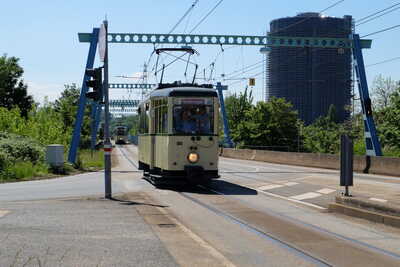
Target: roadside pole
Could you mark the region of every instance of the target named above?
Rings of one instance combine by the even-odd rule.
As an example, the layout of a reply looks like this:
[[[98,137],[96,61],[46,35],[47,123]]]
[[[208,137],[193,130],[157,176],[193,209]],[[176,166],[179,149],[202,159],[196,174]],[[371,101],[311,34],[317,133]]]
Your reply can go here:
[[[104,171],[105,175],[105,198],[110,199],[112,198],[111,170],[111,156],[112,146],[110,138],[109,119],[109,98],[108,63],[108,23],[106,19],[103,23],[105,30],[105,43],[104,66],[104,78],[103,89],[105,105],[105,128],[104,135],[105,133],[104,154],[104,163],[105,167]]]
[[[351,139],[348,135],[342,135],[341,138],[341,142],[340,163],[340,186],[345,186],[345,191],[344,195],[347,196],[351,196],[349,192],[349,186],[353,186],[353,143]]]

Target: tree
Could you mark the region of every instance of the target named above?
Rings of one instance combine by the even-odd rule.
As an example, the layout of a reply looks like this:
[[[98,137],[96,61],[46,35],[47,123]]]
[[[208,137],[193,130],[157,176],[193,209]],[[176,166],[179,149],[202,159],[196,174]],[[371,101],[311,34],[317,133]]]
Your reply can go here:
[[[63,120],[63,124],[64,132],[73,127],[76,115],[80,93],[80,90],[75,83],[71,84],[72,85],[66,84],[64,85],[64,89],[62,93],[61,92],[61,97],[54,101],[54,106],[55,110],[60,114]]]
[[[382,145],[390,148],[394,148],[400,151],[400,87],[398,87],[391,95],[389,100],[389,104],[381,112],[381,120],[378,126],[379,131]]]
[[[244,92],[240,92],[239,96],[236,93],[225,98],[225,107],[227,115],[228,122],[231,133],[232,138],[235,143],[241,141],[241,136],[242,132],[238,131],[238,126],[242,121],[246,119],[245,115],[247,111],[248,111],[252,108],[252,104],[253,100],[252,91],[248,92],[247,87]]]
[[[318,118],[315,122],[308,126],[304,127],[303,135],[304,139],[304,146],[308,151],[316,153],[338,153],[340,145],[340,135],[345,132],[344,125],[336,123],[336,114],[335,107],[331,104],[327,115],[323,117]]]
[[[377,109],[381,109],[385,108],[389,105],[390,101],[390,98],[393,93],[398,85],[395,80],[392,80],[391,77],[386,77],[386,78],[381,75],[379,75],[374,79],[373,83],[372,92],[372,98]]]
[[[75,124],[76,116],[78,108],[78,104],[80,95],[80,88],[74,83],[64,85],[64,90],[61,94],[61,97],[54,102],[54,110],[61,115],[63,123],[63,132],[72,135],[72,130]],[[91,105],[86,105],[84,115],[81,131],[80,146],[82,148],[86,148],[90,146],[90,142],[91,136],[90,137],[91,127]]]
[[[20,67],[18,63],[19,59],[15,57],[8,57],[5,55],[0,58],[0,107],[4,107],[9,110],[16,107],[20,109],[22,115],[26,117],[34,102],[32,96],[27,94],[27,86],[22,79],[23,71],[22,67]]]
[[[240,132],[243,145],[260,146],[268,146],[276,148],[274,149],[292,150],[292,151],[297,149],[297,144],[300,124],[298,120],[297,111],[292,110],[292,105],[284,99],[272,97],[268,102],[259,102],[248,111],[245,113],[245,119],[240,122],[238,126],[238,132]]]

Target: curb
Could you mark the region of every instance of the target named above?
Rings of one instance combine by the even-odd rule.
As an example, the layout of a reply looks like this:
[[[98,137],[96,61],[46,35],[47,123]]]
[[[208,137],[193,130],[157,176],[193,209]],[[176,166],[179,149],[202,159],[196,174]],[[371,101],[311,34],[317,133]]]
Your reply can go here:
[[[398,206],[392,205],[388,203],[382,204],[384,203],[378,203],[365,198],[359,197],[349,197],[338,195],[335,198],[335,202],[339,204],[348,205],[356,208],[365,209],[370,211],[398,217],[400,217],[400,209]]]
[[[362,209],[350,206],[347,204],[332,203],[330,204],[329,205],[329,211],[334,212],[341,213],[346,215],[364,219],[374,222],[379,223],[398,228],[400,228],[400,217],[396,216],[393,216],[376,212],[370,210]]]

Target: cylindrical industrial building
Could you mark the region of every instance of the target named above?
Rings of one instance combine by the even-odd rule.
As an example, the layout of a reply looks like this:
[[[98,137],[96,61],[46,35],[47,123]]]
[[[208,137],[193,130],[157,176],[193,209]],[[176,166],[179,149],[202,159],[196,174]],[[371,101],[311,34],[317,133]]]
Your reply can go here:
[[[272,47],[268,57],[266,95],[267,100],[272,96],[284,98],[292,103],[294,107],[299,113],[299,117],[308,125],[321,116],[325,116],[331,104],[335,105],[338,121],[343,121],[349,117],[348,107],[351,101],[351,49],[331,48],[316,48],[306,47],[302,48],[284,47]],[[339,18],[322,16],[318,13],[302,13],[294,17],[289,17],[272,20],[270,24],[270,36],[300,37],[317,37],[348,38],[352,31],[352,19],[350,15]]]

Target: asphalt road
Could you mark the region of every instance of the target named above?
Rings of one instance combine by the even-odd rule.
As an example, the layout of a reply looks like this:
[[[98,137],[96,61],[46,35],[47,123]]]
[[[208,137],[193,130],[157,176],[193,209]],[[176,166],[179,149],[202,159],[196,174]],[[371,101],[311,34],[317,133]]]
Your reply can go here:
[[[100,200],[104,187],[102,173],[86,174],[50,180],[7,184],[0,185],[0,239],[12,240],[13,249],[0,250],[0,264],[3,255],[8,255],[8,264],[17,253],[20,246],[29,243],[24,237],[30,240],[39,240],[40,248],[37,253],[46,253],[47,236],[53,236],[43,229],[51,229],[55,232],[63,231],[72,225],[77,225],[72,236],[79,236],[79,224],[86,225],[84,229],[95,228],[96,235],[108,228],[93,221],[112,222],[110,235],[100,237],[101,243],[92,250],[83,250],[91,239],[81,242],[77,239],[68,239],[67,244],[75,244],[85,252],[81,255],[73,254],[69,260],[79,259],[83,261],[91,259],[108,244],[104,240],[112,240],[107,263],[111,263],[129,266],[152,266],[167,263],[171,265],[194,266],[393,266],[400,266],[400,230],[393,228],[326,212],[327,205],[341,189],[338,186],[338,173],[334,171],[220,158],[221,179],[214,181],[210,187],[187,188],[178,190],[159,190],[143,180],[135,165],[137,153],[135,146],[120,146],[113,152],[119,163],[113,170],[113,189],[115,193],[129,193],[136,203],[143,203],[147,205],[123,205],[119,203]],[[364,175],[356,175],[353,193],[368,194],[377,198],[390,201],[396,196],[400,185],[400,178]],[[135,239],[149,240],[157,252],[143,258],[137,256],[147,254],[148,246]],[[92,205],[96,206],[98,212],[89,216],[85,211]],[[51,245],[61,251],[66,248],[52,239]],[[59,217],[71,219],[71,223],[64,223],[54,229],[60,222]],[[74,208],[87,216],[78,216],[73,212]],[[122,226],[124,234],[118,232],[118,223]],[[117,251],[130,247],[130,253]],[[36,237],[30,232],[39,227]],[[139,260],[128,262],[129,255]],[[118,244],[125,234],[130,237]],[[47,210],[50,202],[58,203]],[[144,239],[140,238],[141,231],[146,234]],[[107,213],[102,216],[101,211],[109,209]],[[91,194],[92,198],[81,198]],[[92,222],[87,222],[88,218],[93,218]],[[82,217],[79,222],[75,217]],[[59,252],[53,252],[61,257]]]

